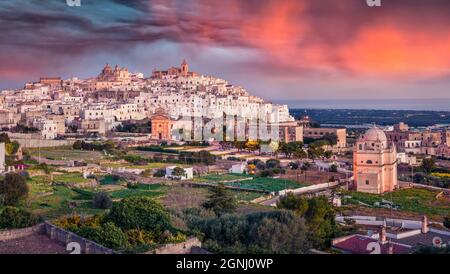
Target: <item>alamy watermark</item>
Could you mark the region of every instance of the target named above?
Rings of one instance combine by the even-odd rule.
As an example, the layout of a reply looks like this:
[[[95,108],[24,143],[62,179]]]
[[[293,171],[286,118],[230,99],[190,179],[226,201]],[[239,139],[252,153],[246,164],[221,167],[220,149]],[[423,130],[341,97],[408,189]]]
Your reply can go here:
[[[81,5],[81,0],[66,0],[66,4],[70,7],[80,7]]]
[[[380,7],[381,5],[381,1],[383,0],[366,0],[367,5],[370,7]],[[71,7],[80,7],[81,5],[81,0],[66,0],[67,5]]]
[[[370,7],[380,7],[381,5],[381,0],[366,0],[367,5]]]

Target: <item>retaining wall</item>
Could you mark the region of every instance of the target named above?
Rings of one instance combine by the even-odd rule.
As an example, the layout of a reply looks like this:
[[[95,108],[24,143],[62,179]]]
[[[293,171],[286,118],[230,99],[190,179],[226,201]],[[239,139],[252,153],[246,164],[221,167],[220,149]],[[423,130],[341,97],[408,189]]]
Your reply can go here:
[[[37,234],[41,234],[43,233],[45,228],[43,223],[31,227],[23,228],[20,229],[0,230],[0,241],[5,241],[20,238],[26,237]]]
[[[71,242],[75,242],[80,244],[82,254],[112,254],[116,253],[115,251],[105,247],[92,241],[65,230],[54,225],[46,221],[44,225],[45,227],[45,234],[52,239],[60,242],[66,245]]]
[[[195,238],[190,238],[184,242],[180,243],[170,244],[168,244],[153,251],[149,252],[151,254],[190,254],[193,247],[201,247],[201,243],[199,239],[194,237]]]

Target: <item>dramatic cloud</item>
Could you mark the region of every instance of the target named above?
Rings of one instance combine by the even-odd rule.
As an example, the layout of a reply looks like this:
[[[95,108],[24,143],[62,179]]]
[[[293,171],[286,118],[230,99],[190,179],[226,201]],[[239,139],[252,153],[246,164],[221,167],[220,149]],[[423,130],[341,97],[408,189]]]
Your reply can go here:
[[[42,1],[36,0],[0,1],[0,88],[17,86],[43,75],[82,76],[95,75],[104,63],[118,62],[132,70],[141,70],[147,75],[154,69],[178,64],[185,56],[194,69],[207,74],[215,74],[248,88],[252,92],[269,99],[292,98],[367,98],[375,95],[364,91],[382,89],[376,96],[395,97],[448,97],[448,78],[450,67],[450,0],[384,0],[380,8],[369,8],[364,0],[174,0],[81,0],[82,7],[68,7],[65,0]]]

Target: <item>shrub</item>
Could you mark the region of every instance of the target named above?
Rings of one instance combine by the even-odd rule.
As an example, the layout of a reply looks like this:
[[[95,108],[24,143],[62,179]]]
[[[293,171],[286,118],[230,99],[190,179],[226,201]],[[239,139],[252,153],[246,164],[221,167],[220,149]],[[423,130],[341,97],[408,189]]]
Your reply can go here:
[[[248,254],[257,254],[304,253],[308,251],[311,246],[308,242],[307,237],[308,230],[305,224],[305,220],[288,211],[275,211],[271,212],[261,212],[248,214],[244,215],[240,214],[226,214],[216,218],[208,218],[197,222],[189,228],[200,231],[204,236],[204,247],[215,253]]]
[[[24,177],[17,174],[10,173],[5,176],[5,178],[0,181],[0,202],[3,202],[4,205],[8,205],[13,206],[18,204],[20,200],[27,197],[28,193],[28,187],[25,181]]]
[[[112,207],[112,202],[111,198],[108,193],[104,192],[100,192],[94,195],[92,202],[95,208],[104,209],[108,209]]]
[[[127,237],[123,231],[112,222],[108,222],[98,227],[82,226],[82,227],[71,230],[77,234],[112,249],[123,249],[128,247]]]
[[[443,224],[446,228],[450,229],[450,215],[446,217],[445,216]]]
[[[0,214],[0,229],[5,229],[20,228],[29,227],[37,224],[41,219],[26,210],[15,208],[17,207],[13,207],[7,206]]]
[[[122,248],[127,246],[127,240],[126,236],[122,230],[113,223],[109,222],[108,222],[101,227],[101,232],[100,243],[101,243],[106,246],[112,248]]]
[[[236,211],[236,201],[234,197],[225,187],[223,183],[219,183],[217,187],[209,189],[211,193],[208,199],[201,205],[206,209],[211,209],[215,214],[219,216],[226,213],[232,213]]]
[[[280,161],[276,159],[270,159],[266,161],[266,167],[269,168],[280,168]]]
[[[338,166],[334,164],[332,166],[331,164],[329,171],[332,172],[338,172]]]
[[[136,229],[130,229],[132,230],[128,230],[125,232],[127,239],[128,243],[133,246],[147,244],[152,244],[155,242],[154,239],[154,235],[148,231]]]
[[[166,173],[165,169],[159,169],[152,175],[155,177],[163,177],[167,174]]]
[[[169,215],[165,208],[159,203],[147,197],[131,197],[124,199],[118,203],[113,204],[113,206],[108,216],[108,220],[113,222],[119,227],[126,230],[131,229],[142,229],[158,233],[162,233],[163,231],[172,229]]]

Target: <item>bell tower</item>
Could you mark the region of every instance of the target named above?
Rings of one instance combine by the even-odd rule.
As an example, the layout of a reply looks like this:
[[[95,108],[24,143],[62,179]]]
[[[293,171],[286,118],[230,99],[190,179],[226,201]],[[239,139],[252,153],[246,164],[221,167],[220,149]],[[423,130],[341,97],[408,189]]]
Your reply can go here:
[[[185,59],[184,59],[181,65],[181,75],[185,77],[187,77],[188,76],[189,68],[187,63]]]

